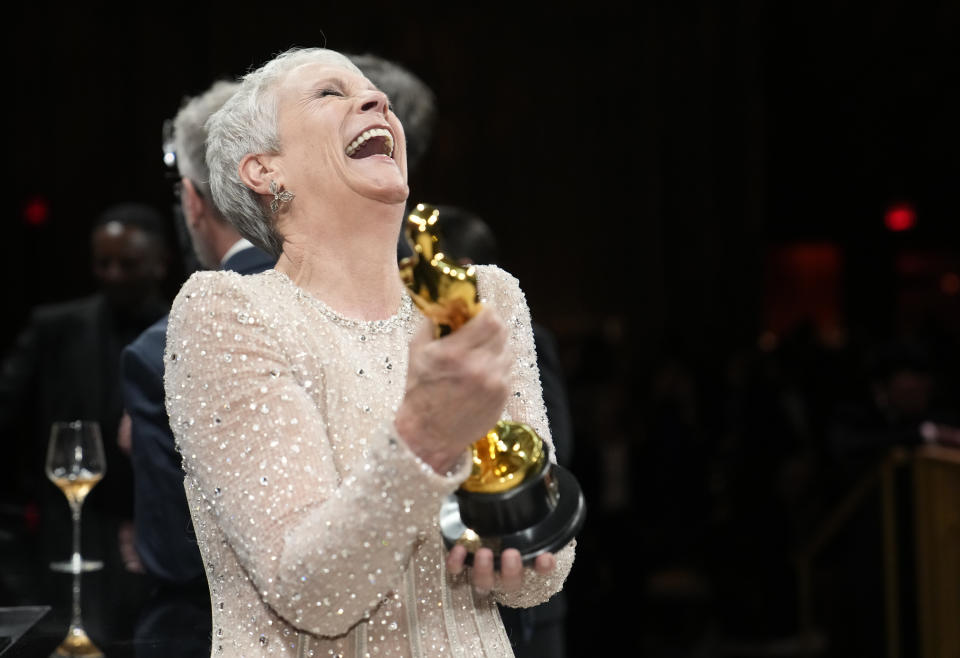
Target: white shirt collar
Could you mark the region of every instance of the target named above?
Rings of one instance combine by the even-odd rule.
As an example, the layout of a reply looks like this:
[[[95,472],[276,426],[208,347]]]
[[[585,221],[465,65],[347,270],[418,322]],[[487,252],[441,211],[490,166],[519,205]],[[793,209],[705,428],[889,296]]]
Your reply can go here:
[[[247,248],[255,247],[252,243],[242,237],[230,247],[221,259],[220,264],[222,266],[230,258],[237,253]]]

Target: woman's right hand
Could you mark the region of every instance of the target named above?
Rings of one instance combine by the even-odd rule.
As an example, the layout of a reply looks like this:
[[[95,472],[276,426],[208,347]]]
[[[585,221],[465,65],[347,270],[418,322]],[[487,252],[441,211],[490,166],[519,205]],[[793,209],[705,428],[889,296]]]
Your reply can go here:
[[[494,310],[485,308],[455,332],[439,339],[433,339],[433,326],[426,321],[410,344],[409,363],[405,396],[395,417],[395,427],[400,436],[417,455],[438,473],[446,474],[453,468],[467,446],[486,434],[500,419],[508,394],[508,384],[513,358],[507,346],[507,327]]]

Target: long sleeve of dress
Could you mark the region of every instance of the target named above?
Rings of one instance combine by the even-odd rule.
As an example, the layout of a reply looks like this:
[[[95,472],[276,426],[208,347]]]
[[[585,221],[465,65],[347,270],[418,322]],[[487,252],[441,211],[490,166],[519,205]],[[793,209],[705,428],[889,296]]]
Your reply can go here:
[[[526,300],[517,280],[507,273],[495,267],[480,266],[478,280],[482,283],[479,292],[484,303],[494,306],[507,324],[510,331],[509,343],[515,351],[514,367],[511,377],[514,387],[508,400],[504,414],[506,418],[527,424],[550,446],[550,458],[555,463],[556,459],[541,390],[538,365],[530,315]],[[557,565],[553,572],[545,576],[538,575],[532,568],[525,568],[523,586],[512,592],[493,591],[493,596],[498,603],[512,607],[529,607],[543,602],[561,589],[574,561],[575,541],[556,553]]]
[[[289,326],[289,318],[261,298],[253,298],[239,277],[224,273],[194,274],[182,289],[171,312],[166,353],[167,407],[186,471],[186,488],[202,500],[243,570],[267,605],[293,626],[321,636],[339,636],[370,615],[402,583],[403,573],[417,544],[435,529],[440,502],[465,478],[470,464],[448,477],[437,475],[398,439],[389,421],[373,431],[328,426],[329,405],[340,404],[335,381],[325,381],[322,367],[313,382],[303,374],[303,354],[282,337],[309,328]],[[333,448],[333,442],[350,447],[349,453]],[[208,564],[208,574],[218,566]]]

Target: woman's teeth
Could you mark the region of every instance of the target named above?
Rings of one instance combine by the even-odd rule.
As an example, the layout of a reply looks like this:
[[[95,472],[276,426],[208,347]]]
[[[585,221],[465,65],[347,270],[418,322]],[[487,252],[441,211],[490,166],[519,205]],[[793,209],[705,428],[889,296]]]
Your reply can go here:
[[[373,138],[379,137],[383,137],[383,154],[392,157],[394,146],[393,138],[388,130],[380,128],[374,128],[364,132],[353,141],[345,150],[346,155],[353,156],[364,143]]]

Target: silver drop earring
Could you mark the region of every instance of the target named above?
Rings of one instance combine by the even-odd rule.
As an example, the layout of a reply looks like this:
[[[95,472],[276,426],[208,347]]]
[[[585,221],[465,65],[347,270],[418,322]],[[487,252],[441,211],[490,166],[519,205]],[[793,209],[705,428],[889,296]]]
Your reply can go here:
[[[292,201],[295,197],[294,193],[286,190],[279,190],[275,181],[271,180],[269,184],[269,190],[274,196],[274,197],[270,205],[271,211],[275,214],[279,213],[280,204]]]

